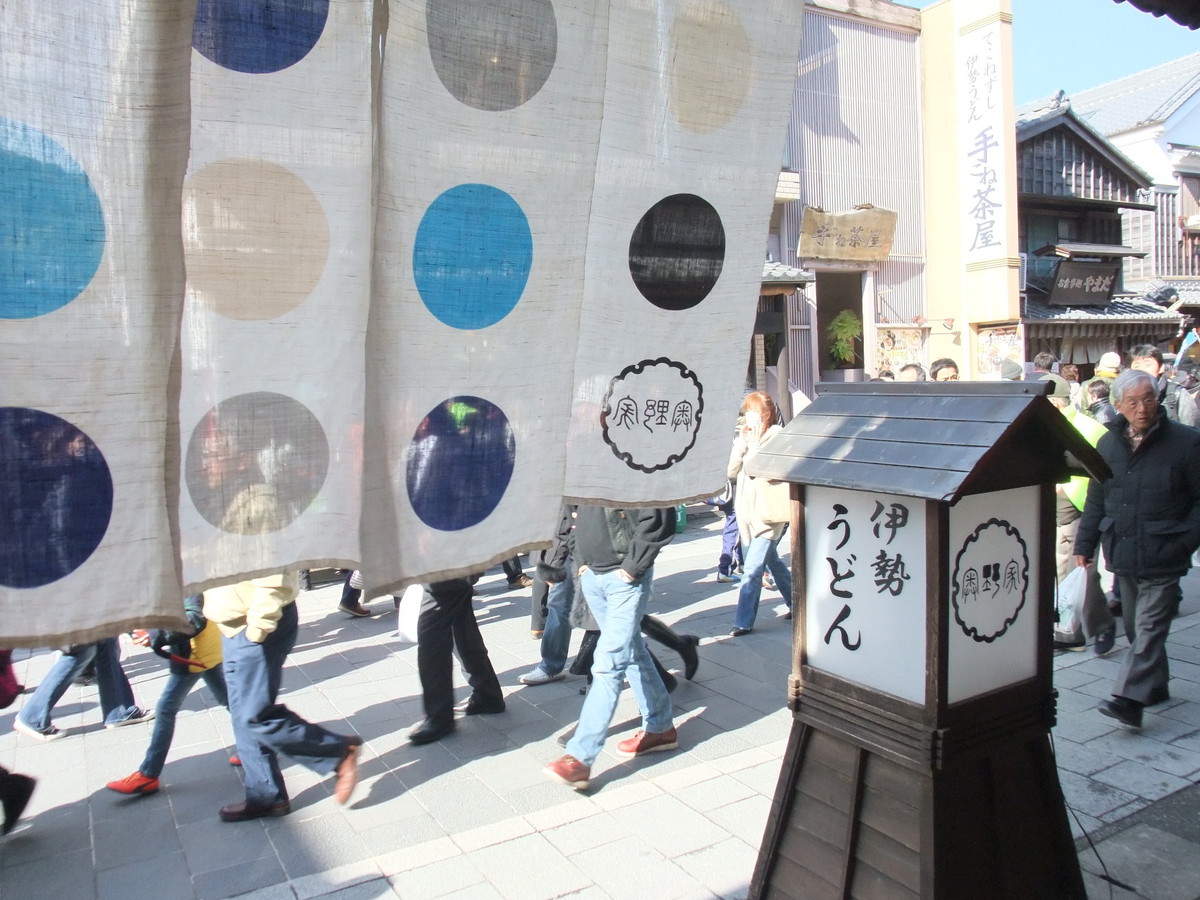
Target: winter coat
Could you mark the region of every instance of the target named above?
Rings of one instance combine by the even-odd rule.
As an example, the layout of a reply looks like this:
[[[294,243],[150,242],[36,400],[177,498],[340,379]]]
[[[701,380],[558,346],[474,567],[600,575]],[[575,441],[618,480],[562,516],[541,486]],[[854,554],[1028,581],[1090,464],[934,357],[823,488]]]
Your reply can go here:
[[[777,540],[782,536],[786,524],[767,524],[759,517],[759,481],[746,473],[745,466],[768,440],[782,430],[779,425],[770,425],[758,442],[748,442],[741,436],[735,439],[727,470],[727,478],[736,479],[736,488],[734,496],[734,510],[737,518],[740,538],[743,545],[748,545],[754,537],[769,536],[771,540]]]
[[[1171,421],[1161,407],[1137,450],[1132,452],[1125,436],[1127,421],[1123,415],[1107,426],[1108,430],[1096,447],[1114,473],[1109,481],[1091,480],[1074,548],[1075,554],[1094,560],[1098,543],[1102,540],[1108,567],[1119,576],[1148,578],[1181,576],[1190,568],[1192,552],[1200,545],[1200,431]]]
[[[573,509],[573,529],[570,554],[577,569],[586,566],[600,574],[622,569],[636,580],[640,580],[653,564],[660,550],[675,537],[675,512],[673,508],[631,508],[627,509],[580,505]]]

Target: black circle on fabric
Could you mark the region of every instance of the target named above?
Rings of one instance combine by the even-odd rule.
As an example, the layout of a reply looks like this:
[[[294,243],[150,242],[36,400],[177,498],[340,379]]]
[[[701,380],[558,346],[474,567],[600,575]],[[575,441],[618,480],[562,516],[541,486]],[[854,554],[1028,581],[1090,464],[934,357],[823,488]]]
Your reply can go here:
[[[629,258],[630,272],[637,288],[646,299],[661,309],[676,311],[692,308],[705,299],[720,277],[725,253],[725,233],[720,216],[709,202],[693,194],[674,194],[659,201],[644,214],[634,230],[630,243]]]

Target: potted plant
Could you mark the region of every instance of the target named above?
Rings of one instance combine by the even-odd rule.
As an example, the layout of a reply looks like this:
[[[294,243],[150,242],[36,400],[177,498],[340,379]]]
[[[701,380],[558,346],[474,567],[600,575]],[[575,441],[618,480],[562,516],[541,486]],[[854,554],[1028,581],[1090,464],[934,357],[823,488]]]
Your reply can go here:
[[[856,344],[863,336],[863,325],[860,316],[851,309],[843,309],[829,321],[825,329],[829,344],[829,353],[834,369],[822,373],[822,379],[829,381],[860,381],[862,369],[856,365],[862,356],[856,351]]]

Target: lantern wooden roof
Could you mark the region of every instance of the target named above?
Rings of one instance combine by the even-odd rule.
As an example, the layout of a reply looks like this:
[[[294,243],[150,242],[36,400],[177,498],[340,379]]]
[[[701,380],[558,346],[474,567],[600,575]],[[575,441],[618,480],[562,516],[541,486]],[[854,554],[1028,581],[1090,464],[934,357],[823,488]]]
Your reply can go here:
[[[1048,382],[890,383],[822,383],[817,386],[817,398],[762,447],[746,468],[751,475],[775,480],[901,495],[951,502],[965,495],[1060,481],[1075,474],[1106,478],[1111,474],[1106,463],[1044,395],[1053,388]]]

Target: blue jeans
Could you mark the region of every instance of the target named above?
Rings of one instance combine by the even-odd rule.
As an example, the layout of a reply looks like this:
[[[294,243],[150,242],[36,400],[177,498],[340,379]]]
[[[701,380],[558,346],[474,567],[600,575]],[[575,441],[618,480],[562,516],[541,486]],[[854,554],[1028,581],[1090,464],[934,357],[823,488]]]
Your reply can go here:
[[[544,670],[553,676],[564,669],[569,651],[571,633],[570,612],[573,604],[575,588],[572,572],[572,562],[570,558],[564,563],[569,575],[564,581],[548,584],[547,614],[541,644],[541,664]]]
[[[224,706],[229,707],[222,665],[218,663],[214,667],[198,673],[176,671],[173,667],[166,685],[157,704],[152,736],[144,759],[138,770],[145,777],[156,778],[161,774],[173,737],[177,714],[184,700],[197,681],[203,678],[218,701]]]
[[[722,547],[718,567],[719,573],[723,575],[731,575],[734,568],[743,565],[744,559],[740,543],[737,517],[732,507],[732,502],[719,507],[725,514],[725,521],[722,534]]]
[[[672,727],[672,705],[667,691],[642,638],[640,624],[652,592],[653,569],[651,567],[637,584],[627,584],[613,572],[598,574],[589,569],[580,576],[580,588],[601,630],[592,667],[593,682],[585,698],[575,733],[565,748],[569,754],[588,766],[592,765],[599,754],[615,712],[623,682],[627,675],[642,715],[644,731],[655,733],[667,731]]]
[[[222,636],[223,664],[231,717],[239,756],[242,762],[246,802],[252,805],[269,805],[289,799],[276,756],[280,751],[309,768],[322,774],[333,773],[348,749],[347,739],[306,721],[284,706],[276,703],[284,664],[297,636],[298,616],[294,602],[284,607],[276,628],[259,644],[248,641],[243,630],[231,637]]]
[[[786,604],[791,608],[792,596],[792,581],[790,569],[783,563],[778,553],[779,539],[772,540],[767,536],[754,537],[743,549],[744,561],[744,573],[742,578],[734,621],[734,628],[752,629],[756,618],[762,589],[762,577],[765,570],[770,570]]]
[[[93,643],[76,647],[74,654],[63,652],[18,715],[24,723],[42,731],[51,724],[51,711],[77,677],[94,658],[96,666],[96,676],[100,702],[105,724],[113,724],[128,718],[137,711],[131,687],[120,663],[117,638],[107,638]]]

